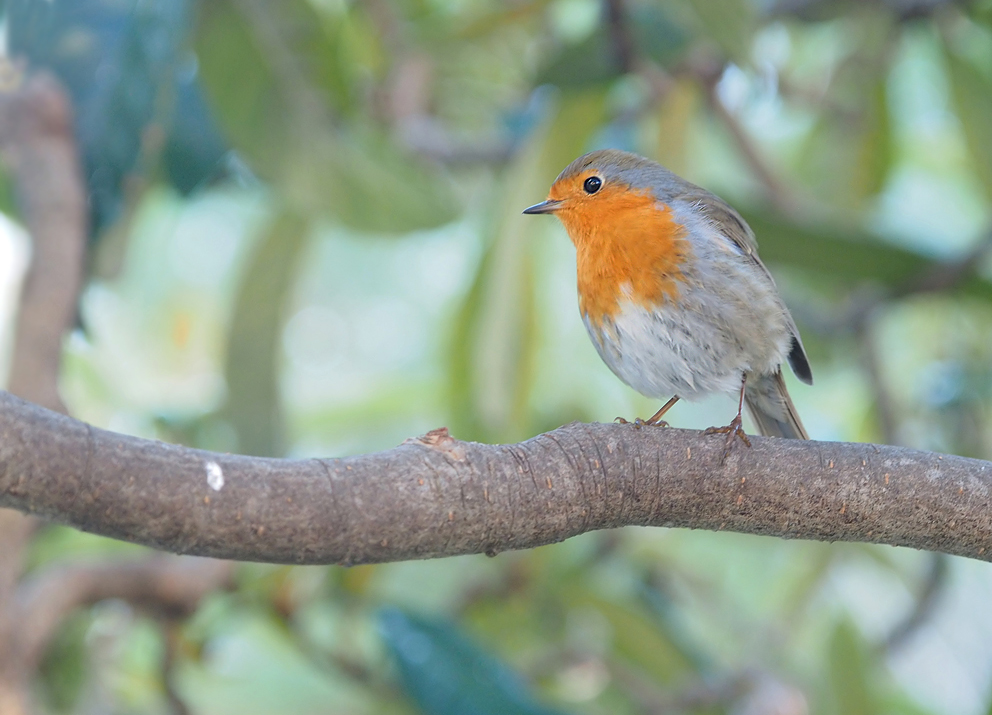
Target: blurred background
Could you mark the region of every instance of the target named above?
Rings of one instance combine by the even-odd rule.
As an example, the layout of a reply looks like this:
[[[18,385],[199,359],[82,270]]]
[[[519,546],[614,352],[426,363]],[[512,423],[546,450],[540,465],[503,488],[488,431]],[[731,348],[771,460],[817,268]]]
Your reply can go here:
[[[107,429],[215,450],[274,456],[342,456],[385,449],[442,424],[467,441],[518,441],[570,421],[647,417],[659,407],[621,384],[597,358],[577,313],[573,248],[556,220],[522,216],[572,158],[596,147],[641,152],[730,201],[747,219],[805,338],[816,382],[809,388],[787,376],[797,407],[814,439],[883,442],[991,459],[992,443],[992,3],[936,0],[279,0],[5,0],[3,49],[15,78],[43,70],[57,77],[70,101],[88,203],[88,248],[75,327],[64,339],[59,390],[71,415]],[[992,573],[990,564],[880,546],[795,542],[730,534],[630,528],[525,552],[350,568],[244,565],[184,613],[163,614],[123,597],[82,605],[60,625],[29,685],[42,712],[277,715],[368,713],[855,715],[981,715],[992,712]],[[13,360],[19,297],[32,254],[10,167],[0,180],[0,377]],[[25,547],[26,578],[66,563],[82,565],[143,558],[146,550],[47,525]],[[675,407],[673,425],[697,428],[726,423],[735,406],[731,396]]]

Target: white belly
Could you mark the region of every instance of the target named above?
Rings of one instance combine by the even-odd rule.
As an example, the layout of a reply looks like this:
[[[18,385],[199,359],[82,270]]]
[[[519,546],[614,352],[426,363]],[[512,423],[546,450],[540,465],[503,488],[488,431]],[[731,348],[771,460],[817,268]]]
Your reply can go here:
[[[599,326],[583,316],[588,331],[597,350],[604,361],[621,380],[645,396],[661,399],[677,396],[688,401],[713,393],[737,391],[744,373],[772,374],[779,368],[787,354],[791,339],[783,308],[778,300],[764,301],[759,298],[713,302],[708,291],[685,290],[680,305],[692,304],[694,310],[685,310],[666,304],[650,310],[628,300],[621,300],[619,312]]]

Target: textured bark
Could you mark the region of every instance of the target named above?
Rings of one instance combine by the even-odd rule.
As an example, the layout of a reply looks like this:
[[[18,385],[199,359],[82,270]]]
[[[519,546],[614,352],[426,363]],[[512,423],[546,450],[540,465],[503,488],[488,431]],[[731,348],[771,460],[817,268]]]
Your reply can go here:
[[[0,392],[0,505],[38,514],[89,531],[174,552],[242,560],[308,564],[381,562],[522,549],[554,542],[592,530],[632,525],[698,528],[811,539],[874,542],[939,551],[988,560],[992,549],[992,463],[890,446],[752,438],[753,448],[738,445],[722,465],[723,439],[686,430],[575,423],[515,445],[487,445],[457,441],[441,429],[385,452],[342,459],[279,460],[210,453],[103,431]]]
[[[0,94],[0,150],[14,180],[21,214],[32,240],[32,260],[23,285],[16,325],[8,387],[11,392],[55,410],[66,411],[57,390],[63,334],[70,329],[74,320],[86,245],[86,199],[72,130],[72,108],[65,93],[51,76],[40,73]],[[22,554],[35,529],[35,521],[15,512],[0,511],[0,714],[13,715],[29,712],[28,678],[30,674],[14,645],[20,641],[22,625],[9,609],[22,569]]]

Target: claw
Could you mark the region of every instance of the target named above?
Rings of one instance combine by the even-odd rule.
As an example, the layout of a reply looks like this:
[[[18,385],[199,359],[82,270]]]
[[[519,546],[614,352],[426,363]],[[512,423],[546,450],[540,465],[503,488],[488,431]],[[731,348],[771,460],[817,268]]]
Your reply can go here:
[[[644,420],[638,416],[633,422],[631,422],[621,417],[617,417],[613,422],[624,425],[633,425],[635,429],[639,429],[643,426],[670,427],[669,423],[663,420],[654,421],[648,420]]]
[[[639,429],[643,426],[650,426],[669,427],[670,424],[660,418],[681,398],[674,396],[660,409],[651,417],[645,421],[638,417],[633,422],[634,428]],[[614,421],[620,424],[632,424],[621,417],[617,417]]]
[[[730,424],[724,427],[710,427],[704,431],[704,435],[723,434],[727,435],[724,451],[721,463],[725,462],[738,438],[749,448],[752,446],[748,436],[743,429],[741,415],[737,414]]]

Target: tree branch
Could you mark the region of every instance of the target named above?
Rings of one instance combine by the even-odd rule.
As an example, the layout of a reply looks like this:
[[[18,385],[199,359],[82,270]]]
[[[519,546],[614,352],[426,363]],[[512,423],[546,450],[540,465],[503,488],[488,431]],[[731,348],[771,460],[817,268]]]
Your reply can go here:
[[[66,564],[49,567],[27,577],[20,586],[13,607],[20,623],[19,652],[27,672],[33,672],[38,665],[48,644],[65,617],[79,607],[110,598],[124,599],[133,605],[162,612],[171,617],[187,616],[193,612],[206,595],[231,584],[235,563],[214,560],[156,555],[152,557],[103,563]]]
[[[456,441],[443,428],[384,452],[342,459],[278,460],[211,453],[110,433],[0,393],[0,505],[52,518],[84,530],[174,552],[243,560],[309,564],[381,562],[520,549],[556,542],[587,531],[630,525],[701,528],[797,538],[885,543],[992,560],[992,463],[896,447],[754,438],[751,449],[739,445],[721,467],[723,442],[693,431],[575,423],[519,444],[494,446]]]
[[[72,328],[85,256],[87,217],[85,192],[73,134],[71,104],[57,81],[46,73],[36,73],[27,77],[7,59],[0,58],[0,71],[12,80],[0,90],[0,152],[14,179],[20,211],[32,240],[32,261],[24,282],[14,334],[14,341],[8,387],[14,393],[56,410],[66,411],[57,389],[63,334]],[[7,609],[22,571],[23,552],[36,527],[35,521],[15,512],[0,510],[0,712],[11,715],[28,711],[28,671],[12,644],[18,642],[20,624]]]
[[[56,80],[46,73],[36,73],[14,92],[0,92],[0,149],[15,178],[20,209],[32,241],[33,254],[29,271],[25,279],[14,337],[14,349],[8,384],[9,390],[51,409],[65,412],[57,387],[63,335],[73,324],[80,285],[86,244],[86,199],[72,130],[72,111],[69,101]]]
[[[86,199],[73,134],[71,104],[56,79],[45,73],[35,73],[25,80],[20,69],[0,57],[0,71],[15,78],[11,86],[0,92],[0,155],[11,170],[23,219],[32,238],[32,258],[23,286],[15,328],[8,388],[12,393],[54,410],[66,412],[57,388],[63,335],[73,326],[86,245]],[[6,601],[20,574],[22,549],[34,531],[35,523],[13,512],[0,512],[0,605]],[[0,612],[0,643],[6,629]]]

